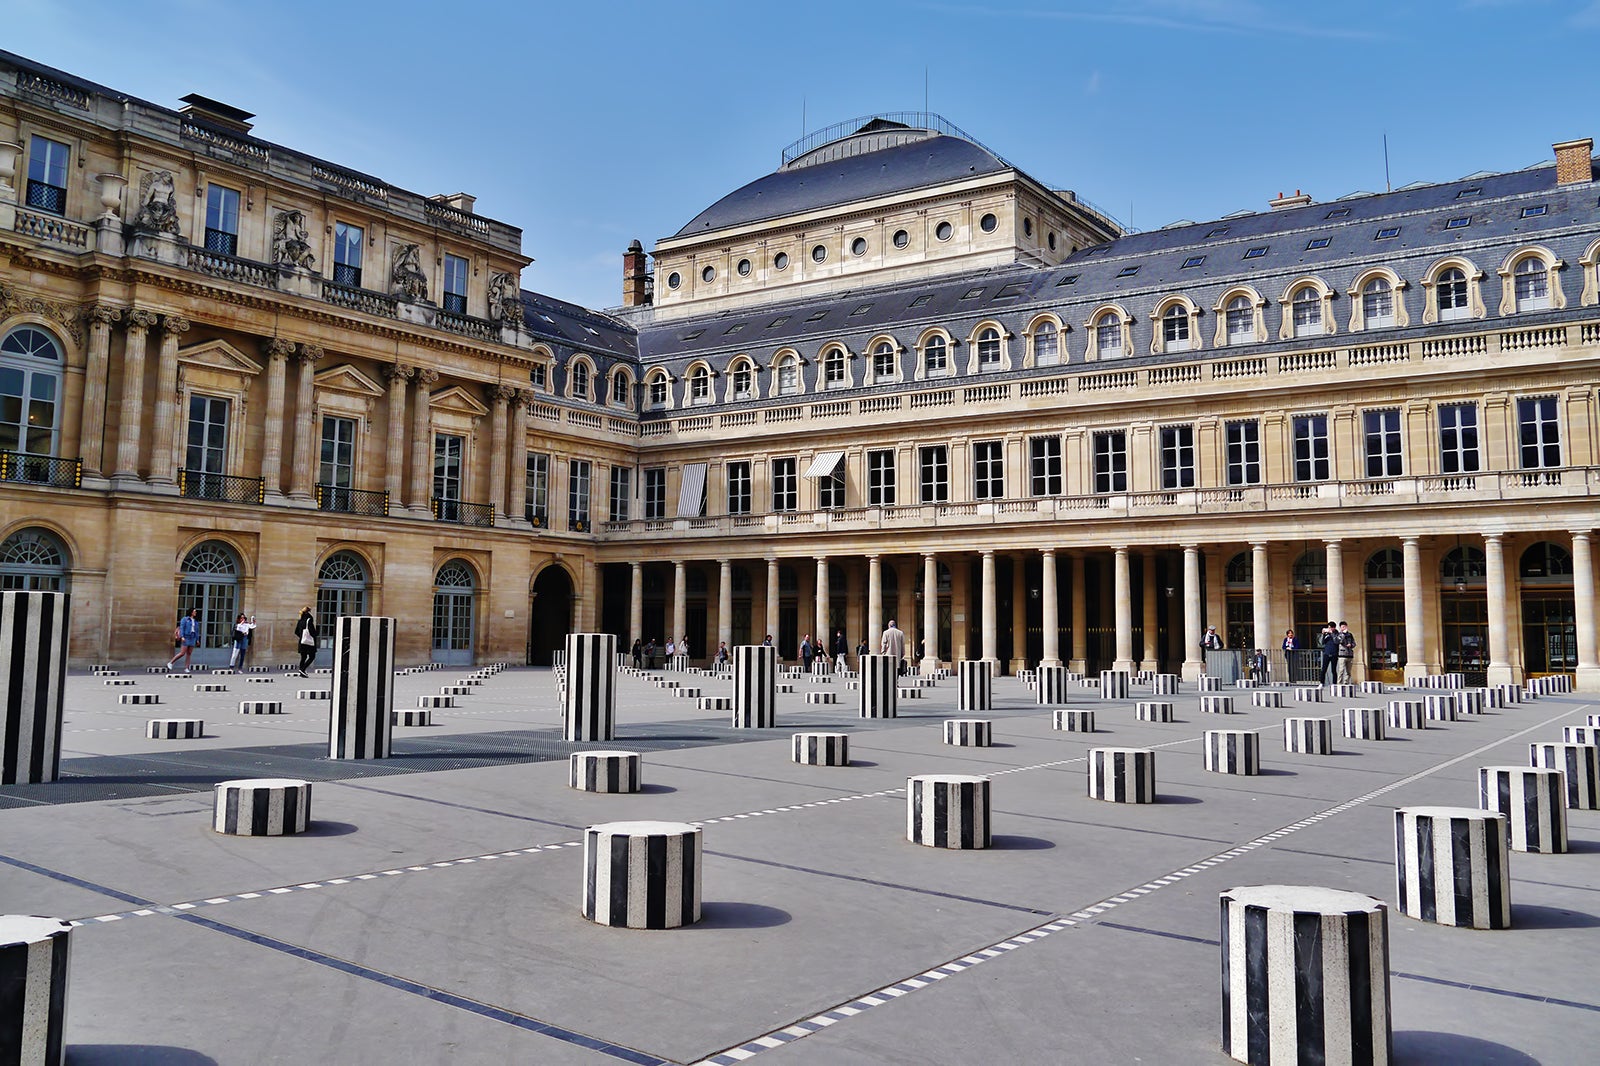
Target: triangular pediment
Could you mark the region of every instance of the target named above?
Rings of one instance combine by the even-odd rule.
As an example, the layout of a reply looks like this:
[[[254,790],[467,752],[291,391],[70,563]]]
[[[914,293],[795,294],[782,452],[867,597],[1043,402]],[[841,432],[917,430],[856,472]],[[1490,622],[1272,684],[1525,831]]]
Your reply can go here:
[[[200,366],[240,374],[259,375],[263,366],[226,341],[219,339],[214,339],[186,348],[179,348],[178,361],[191,366]]]
[[[366,397],[378,397],[384,395],[385,390],[374,380],[350,364],[340,364],[318,373],[314,377],[315,384],[318,389],[333,390]]]
[[[432,393],[429,398],[430,408],[446,411],[450,411],[480,417],[488,414],[488,408],[479,401],[461,386],[453,386],[440,392]]]

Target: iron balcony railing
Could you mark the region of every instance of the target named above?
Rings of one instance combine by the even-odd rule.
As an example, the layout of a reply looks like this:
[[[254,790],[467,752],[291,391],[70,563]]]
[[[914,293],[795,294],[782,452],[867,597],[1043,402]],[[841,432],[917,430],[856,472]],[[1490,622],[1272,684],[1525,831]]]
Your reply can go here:
[[[371,491],[318,483],[316,487],[316,500],[319,510],[376,517],[386,517],[389,513],[389,493],[385,491]]]
[[[436,497],[432,500],[435,520],[479,527],[493,527],[495,523],[495,510],[492,504],[472,502]]]
[[[201,471],[182,469],[179,473],[178,480],[180,495],[190,498],[245,504],[263,504],[265,499],[264,482],[261,478],[235,477]]]
[[[19,452],[0,452],[0,481],[25,483],[70,488],[82,487],[82,460],[78,458],[67,458]]]

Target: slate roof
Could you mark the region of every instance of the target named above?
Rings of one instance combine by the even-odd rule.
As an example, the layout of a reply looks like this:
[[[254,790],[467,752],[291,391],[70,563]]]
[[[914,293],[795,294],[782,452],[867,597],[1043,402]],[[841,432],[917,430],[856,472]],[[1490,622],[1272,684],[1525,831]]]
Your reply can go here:
[[[634,328],[602,313],[547,295],[523,289],[520,294],[524,312],[524,324],[535,337],[562,347],[598,355],[608,355],[631,362],[637,359],[637,336]]]

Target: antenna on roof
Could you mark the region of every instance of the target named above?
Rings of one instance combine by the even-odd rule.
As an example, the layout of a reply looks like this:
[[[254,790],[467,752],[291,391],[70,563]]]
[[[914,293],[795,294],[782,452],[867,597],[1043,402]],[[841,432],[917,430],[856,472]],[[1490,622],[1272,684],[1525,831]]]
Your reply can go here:
[[[1387,145],[1387,137],[1386,132],[1383,135],[1383,146],[1386,192],[1392,191],[1392,186],[1390,178],[1390,172],[1389,159]]]
[[[929,79],[928,66],[925,64],[924,79],[924,113],[928,112],[929,108],[929,90],[928,92]]]
[[[806,120],[806,99],[803,94],[802,101],[802,125],[801,136],[804,137],[807,131]]]

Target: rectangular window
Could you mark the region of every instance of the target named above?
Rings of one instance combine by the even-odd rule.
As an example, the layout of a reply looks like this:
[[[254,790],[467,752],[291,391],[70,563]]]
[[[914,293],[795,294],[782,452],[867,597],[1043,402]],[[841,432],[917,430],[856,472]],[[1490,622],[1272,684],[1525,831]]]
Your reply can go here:
[[[355,419],[325,415],[322,421],[319,484],[327,490],[349,490],[353,485],[353,472],[356,424]]]
[[[364,233],[363,228],[338,221],[335,227],[334,260],[333,280],[336,284],[359,288],[361,284],[364,246]]]
[[[1124,278],[1134,276],[1139,271],[1139,265],[1131,265],[1121,269],[1116,276],[1118,278]]]
[[[974,468],[974,499],[980,500],[999,499],[1004,497],[1004,450],[1003,441],[978,441],[973,445]]]
[[[1365,412],[1363,417],[1365,437],[1366,476],[1370,478],[1401,477],[1403,470],[1400,412],[1394,409]]]
[[[1311,238],[1306,245],[1306,250],[1318,250],[1326,248],[1331,245],[1331,238],[1324,237],[1318,238]]]
[[[1547,213],[1547,205],[1537,205],[1533,206],[1524,207],[1521,212],[1521,217],[1525,218],[1541,216]]]
[[[751,470],[748,460],[727,463],[727,512],[731,515],[750,514],[752,501]]]
[[[1127,451],[1125,430],[1094,433],[1093,438],[1094,492],[1099,493],[1127,492]]]
[[[446,253],[444,257],[443,310],[454,314],[463,315],[467,314],[467,293],[468,259]]]
[[[1472,220],[1471,216],[1463,216],[1448,219],[1445,226],[1446,230],[1451,229],[1465,228],[1470,226]]]
[[[433,494],[437,518],[444,521],[457,521],[460,517],[460,505],[462,496],[463,458],[464,438],[458,435],[435,434]]]
[[[1293,420],[1294,454],[1294,481],[1299,482],[1327,481],[1331,476],[1330,447],[1326,414],[1296,416]]]
[[[648,468],[643,471],[643,516],[645,520],[663,520],[666,516],[666,478],[667,472],[665,468]]]
[[[573,531],[582,532],[589,530],[590,516],[591,466],[588,460],[569,460],[568,495],[568,528]]]
[[[668,402],[668,380],[664,374],[651,379],[648,385],[648,405],[653,408],[665,407]]]
[[[1441,405],[1439,413],[1441,472],[1448,475],[1477,473],[1481,468],[1477,411],[1475,404]]]
[[[631,478],[631,468],[613,465],[610,469],[610,491],[608,505],[608,520],[613,523],[629,521],[630,516]]]
[[[65,213],[65,205],[69,149],[67,145],[38,135],[32,135],[30,142],[26,206],[52,214],[61,215]]]
[[[1030,491],[1033,496],[1055,496],[1062,494],[1062,477],[1061,440],[1058,436],[1030,437]]]
[[[948,448],[944,445],[919,447],[919,501],[924,504],[947,502],[949,497],[948,477],[949,473]]]
[[[205,247],[207,251],[220,253],[231,256],[237,255],[240,197],[236,190],[210,183],[207,188]]]
[[[1377,240],[1385,240],[1397,238],[1401,231],[1400,227],[1384,227],[1379,229],[1374,239]]]
[[[1203,264],[1205,260],[1205,255],[1198,255],[1186,258],[1181,265],[1183,269],[1195,268]]]
[[[1194,488],[1196,481],[1194,431],[1191,425],[1163,426],[1160,431],[1161,463],[1161,485],[1164,490],[1172,490]]]
[[[798,507],[798,488],[797,463],[795,457],[783,457],[772,460],[772,511],[796,511]]]
[[[1256,246],[1247,249],[1242,258],[1247,260],[1250,259],[1262,257],[1267,253],[1269,246]]]
[[[1520,464],[1522,469],[1554,468],[1562,466],[1556,397],[1538,397],[1518,399],[1518,417],[1520,437]]]
[[[1227,422],[1225,429],[1226,451],[1226,481],[1229,486],[1255,485],[1261,483],[1261,469],[1259,425],[1256,421]]]
[[[189,406],[189,420],[185,468],[193,474],[206,474],[219,475],[226,473],[226,455],[229,414],[229,402],[221,398],[191,394]]]
[[[548,496],[549,482],[549,454],[529,452],[526,456],[526,491],[524,516],[534,527],[547,527],[549,522]]]
[[[896,475],[895,454],[892,449],[868,451],[866,456],[868,476],[868,505],[873,506],[893,506],[896,502]]]
[[[530,382],[536,389],[547,392],[548,372],[546,364],[539,363],[530,367]]]
[[[841,461],[829,472],[817,477],[818,493],[818,506],[822,509],[840,509],[846,507],[846,486],[844,465]]]

